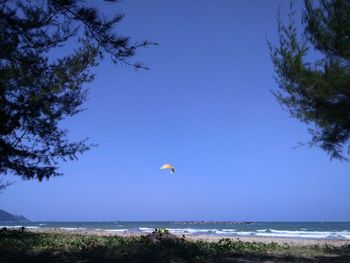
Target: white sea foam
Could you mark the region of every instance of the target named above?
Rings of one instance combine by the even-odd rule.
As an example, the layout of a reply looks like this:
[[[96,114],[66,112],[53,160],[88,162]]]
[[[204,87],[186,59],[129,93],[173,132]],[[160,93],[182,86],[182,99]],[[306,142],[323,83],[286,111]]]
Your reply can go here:
[[[227,232],[236,232],[236,230],[234,229],[222,229],[222,231]]]
[[[86,228],[78,227],[60,227],[59,229],[67,230],[69,231],[84,230],[88,230]]]
[[[176,234],[181,234],[188,233],[186,229],[176,228],[170,228],[168,229],[171,233]]]
[[[269,230],[257,232],[256,236],[271,237],[275,237],[296,238],[302,238],[317,239],[321,238],[322,239],[350,239],[350,232],[346,231],[333,231],[335,232],[329,231],[301,231],[281,230],[269,229]]]
[[[101,230],[109,232],[126,232],[130,230],[126,229],[101,229]]]
[[[154,230],[154,228],[142,227],[137,228],[142,232],[148,233],[152,233]]]
[[[235,236],[237,232],[233,230],[234,231],[229,231],[222,229],[224,230],[217,230],[216,233],[217,235],[224,236]]]
[[[350,241],[350,234],[341,234],[341,237],[342,235],[345,239],[349,239]]]
[[[214,234],[219,230],[217,229],[202,229],[184,228],[171,228],[167,229],[172,233],[175,234]]]

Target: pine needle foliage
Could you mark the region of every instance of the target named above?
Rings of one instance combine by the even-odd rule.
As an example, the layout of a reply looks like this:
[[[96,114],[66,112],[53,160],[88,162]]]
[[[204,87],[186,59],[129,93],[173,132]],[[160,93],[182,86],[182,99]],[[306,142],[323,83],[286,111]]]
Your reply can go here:
[[[86,139],[74,142],[68,141],[68,131],[59,126],[60,121],[76,114],[82,110],[81,106],[86,99],[87,92],[83,85],[92,81],[94,76],[90,69],[98,65],[99,61],[108,55],[115,64],[126,64],[136,69],[143,68],[147,69],[144,65],[130,60],[139,48],[147,47],[156,44],[146,41],[139,43],[132,43],[129,38],[119,34],[117,28],[123,17],[122,13],[108,18],[101,12],[103,5],[111,5],[113,1],[99,1],[97,6],[89,6],[93,2],[80,0],[0,0],[0,174],[11,174],[19,176],[25,179],[36,179],[40,180],[61,174],[58,170],[60,161],[73,160],[77,159],[77,155],[89,150],[91,146]]]
[[[303,32],[298,32],[295,21],[295,12],[292,2],[289,14],[289,22],[282,24],[280,17],[278,21],[279,43],[275,46],[269,43],[271,57],[274,67],[279,88],[273,92],[278,102],[295,118],[308,124],[312,139],[308,144],[312,146],[318,146],[328,153],[332,159],[348,160],[350,129],[350,0],[322,0],[316,1],[304,0],[304,7],[302,18]]]

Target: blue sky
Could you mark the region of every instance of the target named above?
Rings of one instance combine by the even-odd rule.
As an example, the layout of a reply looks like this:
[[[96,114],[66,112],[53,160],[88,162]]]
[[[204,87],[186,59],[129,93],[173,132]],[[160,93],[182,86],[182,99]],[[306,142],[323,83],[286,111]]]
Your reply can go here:
[[[132,0],[108,7],[108,12],[116,11],[127,14],[119,30],[135,40],[148,40],[160,42],[160,47],[146,49],[139,52],[137,58],[147,64],[152,70],[137,72],[127,67],[116,67],[107,59],[96,70],[97,75],[95,81],[88,85],[90,90],[89,100],[84,105],[87,110],[73,118],[65,120],[62,124],[70,130],[72,140],[88,137],[99,146],[80,157],[79,161],[63,163],[61,170],[65,175],[41,182],[19,180],[0,195],[0,208],[16,214],[22,214],[33,220],[243,220],[270,221],[350,221],[350,183],[349,164],[330,160],[328,156],[319,149],[306,147],[293,149],[299,142],[307,142],[310,138],[305,125],[290,117],[275,100],[270,91],[278,87],[273,78],[273,71],[266,40],[277,41],[276,22],[279,5],[284,16],[288,10],[288,1],[279,0],[220,1],[204,0],[162,0],[140,1]],[[177,169],[176,175],[170,175],[158,168],[164,163],[172,163]],[[296,1],[296,8],[300,11],[302,1]]]

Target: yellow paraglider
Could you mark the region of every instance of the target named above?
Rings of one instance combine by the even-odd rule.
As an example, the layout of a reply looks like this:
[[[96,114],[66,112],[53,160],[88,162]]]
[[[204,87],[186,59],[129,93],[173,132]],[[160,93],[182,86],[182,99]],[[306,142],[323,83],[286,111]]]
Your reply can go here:
[[[170,173],[173,174],[175,172],[175,168],[170,164],[165,164],[163,165],[159,168],[163,170],[166,169],[170,169]]]

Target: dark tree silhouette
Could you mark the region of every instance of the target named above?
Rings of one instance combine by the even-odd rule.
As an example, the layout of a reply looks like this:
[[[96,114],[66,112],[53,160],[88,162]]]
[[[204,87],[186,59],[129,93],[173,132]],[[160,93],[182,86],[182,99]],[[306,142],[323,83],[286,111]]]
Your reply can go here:
[[[130,58],[134,56],[137,49],[155,44],[146,41],[141,43],[130,43],[129,38],[119,35],[115,30],[124,15],[118,14],[111,18],[107,18],[99,12],[99,8],[87,5],[90,1],[76,0],[0,0],[0,174],[11,174],[20,176],[25,179],[41,179],[59,175],[58,166],[60,160],[76,159],[78,154],[86,151],[92,146],[84,139],[77,142],[69,142],[67,138],[67,130],[63,129],[58,126],[60,120],[76,114],[81,111],[80,105],[86,100],[86,91],[82,85],[93,80],[93,76],[90,69],[98,64],[99,60],[108,55],[114,63],[124,64],[137,68],[147,68],[139,63],[130,62]],[[61,48],[67,44],[72,48],[68,54],[57,58],[57,50]],[[102,6],[116,1],[101,1],[97,4]]]
[[[308,144],[321,147],[333,158],[346,160],[349,153],[350,121],[350,0],[322,0],[318,1],[304,0],[304,7],[302,21],[304,28],[303,34],[299,37],[295,24],[293,6],[290,7],[289,22],[286,26],[278,19],[278,31],[280,35],[279,44],[275,47],[269,43],[272,60],[274,65],[279,88],[274,94],[277,99],[290,113],[294,117],[308,124],[312,139]]]

